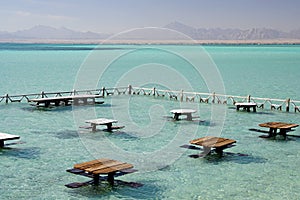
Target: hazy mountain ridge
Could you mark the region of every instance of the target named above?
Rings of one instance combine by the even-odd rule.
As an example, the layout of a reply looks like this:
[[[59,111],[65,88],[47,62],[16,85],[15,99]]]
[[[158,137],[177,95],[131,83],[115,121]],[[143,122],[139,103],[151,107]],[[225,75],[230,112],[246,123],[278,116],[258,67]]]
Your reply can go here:
[[[172,22],[164,27],[167,28],[184,33],[193,39],[198,40],[248,40],[271,39],[279,39],[283,38],[294,39],[300,39],[300,28],[289,32],[285,32],[273,29],[267,28],[254,28],[245,30],[237,29],[230,29],[212,28],[208,29],[200,28],[196,28],[177,22]]]
[[[250,40],[293,39],[300,39],[300,28],[293,30],[289,32],[285,32],[273,29],[265,28],[255,28],[243,30],[241,29],[235,29],[227,28],[229,29],[215,28],[196,28],[177,22],[173,22],[163,27],[177,31],[186,35],[190,37],[195,40]],[[33,40],[37,39],[41,40],[45,39],[66,40],[79,40],[84,39],[93,40],[101,40],[106,39],[113,34],[98,33],[92,32],[84,32],[76,31],[63,27],[59,28],[55,28],[48,26],[38,25],[26,30],[22,30],[14,32],[0,31],[0,40]],[[144,33],[141,34],[151,38],[149,34],[147,29]],[[162,38],[167,35],[160,34]]]
[[[8,32],[0,31],[0,39],[76,39],[101,39],[106,38],[110,35],[108,34],[103,34],[91,32],[82,32],[76,31],[63,27],[59,28],[55,28],[48,26],[39,25],[31,28],[30,29],[22,30],[10,33]]]

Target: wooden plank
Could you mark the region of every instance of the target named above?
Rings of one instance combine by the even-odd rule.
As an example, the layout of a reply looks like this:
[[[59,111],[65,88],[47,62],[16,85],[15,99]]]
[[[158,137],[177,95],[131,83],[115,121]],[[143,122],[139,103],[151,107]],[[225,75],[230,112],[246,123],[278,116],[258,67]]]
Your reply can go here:
[[[206,147],[213,147],[218,148],[220,147],[229,145],[235,143],[236,141],[234,140],[223,138],[214,137],[210,136],[205,136],[207,137],[200,138],[190,141],[191,144],[193,144]]]
[[[83,169],[83,170],[92,166],[96,164],[108,162],[113,160],[105,158],[104,158],[100,159],[90,161],[77,164],[74,165],[74,168],[77,169]]]
[[[207,136],[205,137],[204,137],[196,139],[190,141],[191,144],[195,144],[200,143],[208,139],[213,138],[215,137],[211,136]]]
[[[215,147],[216,144],[220,142],[222,142],[227,139],[223,138],[211,138],[210,140],[206,141],[204,141],[201,145],[205,147]]]
[[[66,184],[65,186],[69,188],[77,188],[89,185],[93,183],[93,181],[88,181],[86,182],[77,182]]]
[[[294,128],[300,126],[297,124],[289,124],[282,126],[279,128],[289,129],[290,128]]]
[[[124,164],[114,166],[112,167],[105,168],[100,170],[94,171],[93,170],[93,174],[106,174],[122,170],[133,168],[133,165],[128,163],[122,163]]]
[[[227,139],[221,142],[216,143],[216,144],[213,146],[217,148],[227,146],[231,144],[236,143],[236,141],[235,140]]]
[[[115,166],[123,164],[125,162],[123,162],[112,160],[111,162],[99,163],[96,164],[91,167],[85,169],[85,171],[93,173],[93,171],[100,170],[106,168]]]
[[[273,128],[279,129],[282,128],[291,128],[299,126],[298,124],[293,124],[281,122],[266,122],[268,123],[263,123],[258,125],[262,127]]]
[[[216,143],[221,142],[227,139],[223,138],[221,138],[209,136],[205,136],[207,137],[196,139],[197,140],[193,140],[189,143],[194,144],[207,147],[213,147]]]
[[[259,126],[264,127],[270,128],[274,128],[283,123],[280,122],[269,122],[265,123],[259,124]]]

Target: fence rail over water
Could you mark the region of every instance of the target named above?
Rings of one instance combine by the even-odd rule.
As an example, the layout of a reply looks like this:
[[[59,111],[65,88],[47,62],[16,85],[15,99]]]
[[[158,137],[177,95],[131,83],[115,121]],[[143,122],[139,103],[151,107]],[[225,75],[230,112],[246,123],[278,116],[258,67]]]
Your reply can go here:
[[[106,88],[86,90],[77,90],[58,92],[45,92],[17,95],[13,95],[5,94],[4,96],[0,96],[0,102],[8,103],[15,102],[22,102],[27,101],[28,103],[30,99],[35,98],[45,98],[50,96],[55,97],[67,95],[94,94],[101,95],[103,98],[112,95],[141,95],[150,96],[183,102],[183,101],[187,102],[219,104],[233,105],[237,102],[252,102],[256,103],[258,108],[264,109],[277,110],[289,112],[293,110],[295,112],[300,112],[300,101],[289,98],[285,99],[278,99],[255,97],[250,96],[252,95],[243,96],[227,95],[223,94],[211,93],[188,92],[181,90],[174,91],[170,90],[164,90],[155,88],[150,88],[134,87],[130,85],[125,87],[120,87]]]

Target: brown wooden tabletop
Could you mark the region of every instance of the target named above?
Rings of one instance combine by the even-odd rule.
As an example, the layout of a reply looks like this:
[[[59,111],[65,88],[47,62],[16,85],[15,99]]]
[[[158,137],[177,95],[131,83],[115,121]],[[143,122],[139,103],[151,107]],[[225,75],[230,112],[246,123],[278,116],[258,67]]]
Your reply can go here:
[[[288,129],[300,126],[297,124],[290,123],[280,122],[268,122],[266,123],[259,124],[259,126],[264,127],[276,129]]]
[[[117,172],[121,170],[123,170],[133,168],[133,165],[128,163],[123,162],[109,159],[105,158],[101,158],[101,159],[94,160],[77,164],[74,165],[74,169],[80,169],[86,171],[87,173],[98,174],[105,174]]]
[[[211,149],[211,148],[215,148],[215,151],[220,155],[224,154],[223,153],[223,149],[227,148],[234,143],[236,143],[236,141],[231,139],[217,137],[211,136],[208,136],[204,137],[196,139],[190,141],[191,144],[196,145],[203,146],[204,148],[204,152],[208,154],[210,153]]]
[[[209,136],[205,136],[207,137],[204,137],[192,140],[192,141],[189,142],[192,144],[207,147],[212,147],[217,148],[225,146],[227,146],[236,142],[235,140],[224,138]]]

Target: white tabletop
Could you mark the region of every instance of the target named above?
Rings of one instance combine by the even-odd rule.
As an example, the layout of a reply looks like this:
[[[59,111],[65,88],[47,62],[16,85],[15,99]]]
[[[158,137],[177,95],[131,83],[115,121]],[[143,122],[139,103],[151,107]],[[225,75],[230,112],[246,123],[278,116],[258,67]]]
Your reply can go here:
[[[15,135],[13,135],[5,133],[0,133],[0,140],[8,140],[19,139],[20,137],[21,136]]]
[[[90,98],[99,98],[103,96],[99,95],[92,95],[86,94],[88,95],[79,95],[63,96],[49,97],[43,98],[29,99],[29,101],[36,102],[51,101],[59,100],[72,99]]]
[[[185,114],[194,113],[197,111],[193,109],[174,109],[169,112],[176,114],[174,113]]]
[[[257,104],[253,102],[243,102],[241,103],[235,103],[235,105],[244,106],[256,106]]]
[[[84,122],[93,124],[102,125],[112,123],[117,123],[118,121],[113,119],[99,118],[97,119],[87,120]]]

